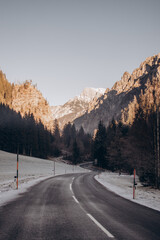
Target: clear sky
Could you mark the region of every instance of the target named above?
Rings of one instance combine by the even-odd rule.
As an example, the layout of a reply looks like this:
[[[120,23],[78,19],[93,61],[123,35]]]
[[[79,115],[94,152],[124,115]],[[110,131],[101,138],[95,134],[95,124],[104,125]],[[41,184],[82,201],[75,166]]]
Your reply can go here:
[[[21,82],[31,79],[51,105],[57,105],[62,104],[82,91],[84,87],[96,87],[111,88],[116,81],[120,80],[125,71],[131,72],[140,65],[145,58],[160,53],[160,0],[0,0],[0,67],[10,82]]]

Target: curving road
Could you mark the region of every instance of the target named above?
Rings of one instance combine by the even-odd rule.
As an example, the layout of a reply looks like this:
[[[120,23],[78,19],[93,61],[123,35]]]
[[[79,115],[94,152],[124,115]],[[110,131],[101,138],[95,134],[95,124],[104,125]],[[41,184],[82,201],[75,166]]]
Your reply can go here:
[[[55,240],[69,240],[84,239],[99,240],[103,239],[132,240],[160,240],[160,212],[144,207],[124,199],[108,191],[93,178],[94,174],[92,173],[86,174],[70,174],[58,176],[44,181],[31,188],[17,199],[13,201],[5,206],[0,208],[0,240]]]

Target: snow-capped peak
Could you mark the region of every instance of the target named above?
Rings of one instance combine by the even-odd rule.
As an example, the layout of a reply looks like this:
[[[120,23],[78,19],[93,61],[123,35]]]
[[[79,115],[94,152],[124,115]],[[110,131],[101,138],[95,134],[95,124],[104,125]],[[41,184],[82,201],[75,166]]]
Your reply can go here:
[[[75,97],[71,99],[63,105],[59,106],[56,106],[52,107],[52,111],[54,119],[57,118],[59,122],[59,125],[62,129],[67,122],[73,122],[74,119],[81,116],[82,115],[86,112],[89,106],[89,103],[94,100],[93,99],[101,97],[104,94],[105,90],[106,89],[100,88],[85,88],[80,95]]]
[[[80,95],[76,97],[78,100],[82,100],[83,101],[88,102],[92,101],[95,97],[97,98],[104,94],[105,90],[104,88],[92,88],[86,87],[88,88],[84,88],[84,89]]]

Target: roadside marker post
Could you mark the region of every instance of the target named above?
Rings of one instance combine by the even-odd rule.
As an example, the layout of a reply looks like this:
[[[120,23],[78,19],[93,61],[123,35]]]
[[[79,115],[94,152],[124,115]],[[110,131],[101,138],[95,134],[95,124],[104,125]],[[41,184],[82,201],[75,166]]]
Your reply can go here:
[[[19,162],[19,147],[18,145],[17,154],[17,178],[16,176],[17,184],[17,190],[18,188],[18,176]]]
[[[14,189],[18,188],[17,187],[17,181],[16,183],[17,176],[14,176]]]
[[[56,171],[55,166],[55,159],[54,162],[54,177],[55,175],[55,169]]]
[[[135,199],[135,193],[137,182],[136,184],[135,178],[136,174],[136,170],[134,168],[134,173],[133,186],[133,199]]]

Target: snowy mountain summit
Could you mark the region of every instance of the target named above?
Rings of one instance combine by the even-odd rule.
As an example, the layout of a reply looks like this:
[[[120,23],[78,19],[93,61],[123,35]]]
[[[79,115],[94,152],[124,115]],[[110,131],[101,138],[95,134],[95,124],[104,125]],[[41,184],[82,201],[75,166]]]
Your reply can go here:
[[[105,89],[101,88],[90,88],[88,87],[84,89],[80,95],[73,98],[63,105],[59,106],[55,106],[51,107],[52,109],[53,117],[54,119],[58,119],[61,130],[64,126],[66,124],[69,122],[73,122],[74,119],[81,116],[82,115],[87,111],[90,103],[94,99],[96,99],[103,95],[105,91]]]
[[[90,88],[88,87],[84,89],[80,95],[74,98],[75,99],[77,99],[81,101],[88,102],[88,103],[94,99],[94,98],[98,98],[104,94],[105,90],[104,88]]]

